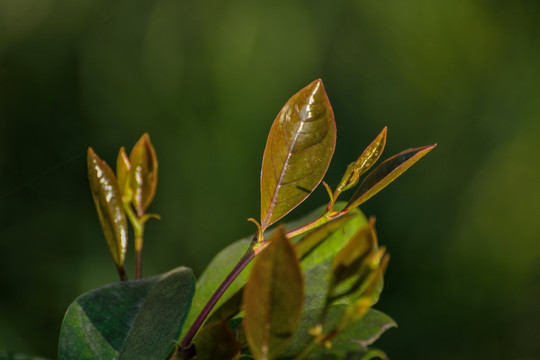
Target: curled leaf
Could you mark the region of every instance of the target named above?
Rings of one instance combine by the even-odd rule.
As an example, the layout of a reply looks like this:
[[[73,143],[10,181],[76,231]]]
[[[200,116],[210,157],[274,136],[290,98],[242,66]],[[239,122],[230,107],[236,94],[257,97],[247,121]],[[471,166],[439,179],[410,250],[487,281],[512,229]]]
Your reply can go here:
[[[280,219],[301,203],[315,188],[319,184],[327,170],[335,148],[336,138],[336,128],[332,109],[328,99],[321,80],[316,80],[291,97],[279,113],[272,125],[267,141],[263,159],[261,174],[261,226],[263,231],[270,225]]]
[[[157,184],[158,160],[154,148],[147,133],[145,133],[135,145],[130,154],[129,159],[131,166],[131,181],[130,185],[133,191],[133,196],[132,201],[139,217],[141,217],[152,201],[155,195]]]
[[[427,146],[405,150],[389,158],[382,163],[365,178],[351,198],[343,211],[347,211],[356,207],[363,203],[373,196],[393,181],[436,146],[436,144]]]
[[[364,151],[357,160],[349,165],[345,173],[336,190],[336,195],[353,187],[358,183],[360,176],[364,174],[379,158],[383,151],[386,143],[387,127],[385,127],[381,132]]]
[[[123,207],[119,187],[115,175],[109,166],[102,160],[97,155],[92,148],[88,148],[87,157],[88,175],[92,196],[109,250],[117,267],[122,267],[124,263],[127,246],[128,237],[126,216]]]
[[[266,250],[259,255],[253,267],[244,291],[245,316],[243,320],[243,325],[247,341],[252,354],[255,358],[268,360],[275,359],[285,350],[298,325],[304,300],[304,293],[303,280],[298,259],[292,245],[285,235],[284,229],[280,227],[272,238],[270,244]]]

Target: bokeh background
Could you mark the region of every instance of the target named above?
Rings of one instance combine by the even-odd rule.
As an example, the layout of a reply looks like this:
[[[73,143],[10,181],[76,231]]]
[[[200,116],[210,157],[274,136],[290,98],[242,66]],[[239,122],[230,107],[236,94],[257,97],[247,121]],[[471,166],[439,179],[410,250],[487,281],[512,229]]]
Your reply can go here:
[[[353,161],[386,124],[390,128],[385,157],[409,148],[438,142],[438,147],[383,192],[361,207],[367,214],[376,216],[380,240],[392,254],[385,291],[377,307],[395,318],[400,328],[390,330],[376,343],[393,359],[540,359],[540,2],[533,0],[353,0],[349,1],[147,0],[0,0],[0,349],[55,358],[58,333],[65,309],[78,294],[118,279],[100,230],[87,184],[85,150],[90,145],[112,165],[120,145],[130,149],[142,133],[149,132],[160,159],[160,185],[151,210],[162,214],[162,220],[149,223],[146,231],[144,274],[156,274],[180,265],[191,266],[198,275],[218,250],[255,230],[246,218],[259,216],[259,172],[266,136],[276,114],[290,96],[316,78],[322,78],[334,109],[338,128],[338,145],[326,181],[335,186],[348,163]],[[293,218],[326,201],[325,191],[319,188],[310,199],[288,217]]]

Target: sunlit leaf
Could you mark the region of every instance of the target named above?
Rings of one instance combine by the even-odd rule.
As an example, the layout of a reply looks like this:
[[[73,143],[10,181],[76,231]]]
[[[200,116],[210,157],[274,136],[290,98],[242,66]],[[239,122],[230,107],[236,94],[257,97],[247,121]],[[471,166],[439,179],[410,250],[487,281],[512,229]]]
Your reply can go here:
[[[356,207],[366,201],[385,187],[399,176],[436,146],[436,144],[417,148],[409,149],[397,154],[386,160],[370,173],[362,182],[347,204],[346,209],[351,209]]]
[[[162,360],[170,353],[179,334],[190,306],[195,286],[195,279],[190,269],[178,268],[164,274],[139,280],[120,282],[106,285],[80,296],[69,306],[63,321],[60,335],[58,355],[60,360],[83,359],[107,359],[130,360],[135,359]]]
[[[268,248],[257,257],[244,291],[245,316],[243,322],[245,333],[252,355],[257,359],[269,360],[277,358],[285,349],[290,339],[293,335],[300,319],[304,297],[303,280],[298,259],[292,245],[285,235],[283,229],[279,228],[274,235]]]
[[[131,166],[131,186],[133,190],[133,204],[139,216],[142,216],[154,198],[157,185],[158,167],[157,157],[153,146],[147,133],[145,133],[134,146],[130,154],[129,159]]]
[[[89,148],[87,154],[88,176],[92,195],[103,231],[111,254],[115,263],[119,268],[124,263],[127,246],[128,237],[126,217],[122,203],[120,192],[116,178],[110,167],[96,155],[92,148]]]
[[[353,187],[358,183],[360,176],[364,174],[378,160],[384,149],[386,143],[387,127],[385,127],[381,132],[364,151],[357,160],[349,165],[345,173],[336,190],[338,194]]]
[[[121,194],[122,192],[123,201],[131,201],[133,193],[130,186],[131,168],[131,164],[127,155],[124,147],[121,147],[117,158],[116,173],[118,183]]]
[[[333,261],[332,266],[331,288],[330,293],[335,297],[334,289],[342,283],[353,277],[353,284],[346,284],[353,287],[361,285],[355,283],[366,278],[370,272],[377,269],[373,269],[373,259],[377,252],[378,244],[373,221],[369,221],[371,222],[355,234],[336,256]],[[351,290],[347,289],[342,291],[347,292]]]
[[[236,336],[229,326],[226,321],[220,321],[206,326],[200,331],[195,344],[197,356],[197,360],[212,360],[216,359],[225,360],[231,360],[240,358],[241,345],[237,341]]]
[[[263,159],[261,175],[261,225],[263,230],[281,218],[302,202],[315,188],[321,181],[328,167],[335,148],[336,138],[336,128],[332,109],[328,99],[321,80],[316,80],[290,98],[280,112],[272,125],[267,141]]]

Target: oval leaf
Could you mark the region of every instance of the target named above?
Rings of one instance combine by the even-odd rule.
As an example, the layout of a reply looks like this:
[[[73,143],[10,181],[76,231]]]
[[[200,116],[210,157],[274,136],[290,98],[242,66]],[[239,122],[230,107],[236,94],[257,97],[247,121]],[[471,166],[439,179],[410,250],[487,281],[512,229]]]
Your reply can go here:
[[[385,127],[381,132],[363,152],[357,160],[349,165],[345,173],[336,190],[338,194],[355,186],[359,182],[359,177],[365,173],[378,160],[384,149],[386,143],[387,127]]]
[[[244,291],[245,316],[243,320],[243,325],[250,350],[255,359],[271,360],[276,358],[283,352],[294,333],[299,322],[303,304],[304,297],[303,280],[298,259],[292,245],[285,235],[283,228],[279,228],[274,235],[268,248],[257,257]]]
[[[121,282],[106,285],[80,296],[69,306],[62,324],[59,345],[59,359],[146,359],[163,360],[172,349],[189,310],[195,286],[195,279],[190,269],[180,267],[164,274],[140,280]]]
[[[157,185],[157,179],[158,163],[156,154],[153,146],[147,133],[145,133],[135,145],[130,154],[129,159],[131,166],[131,180],[130,184],[133,192],[133,204],[139,216],[142,216],[154,198]]]
[[[287,214],[304,200],[318,185],[326,172],[335,148],[336,138],[336,128],[333,112],[320,78],[310,84],[290,98],[280,112],[272,125],[267,141],[263,159],[261,175],[261,225],[263,230]]]
[[[109,166],[102,160],[97,155],[90,147],[87,153],[88,176],[92,195],[98,215],[110,252],[117,267],[123,266],[127,247],[128,236],[126,216],[123,207],[119,187],[115,175]]]
[[[344,210],[355,208],[366,201],[388,185],[415,163],[435,147],[437,144],[416,148],[408,149],[393,156],[382,163],[365,178],[351,198]]]

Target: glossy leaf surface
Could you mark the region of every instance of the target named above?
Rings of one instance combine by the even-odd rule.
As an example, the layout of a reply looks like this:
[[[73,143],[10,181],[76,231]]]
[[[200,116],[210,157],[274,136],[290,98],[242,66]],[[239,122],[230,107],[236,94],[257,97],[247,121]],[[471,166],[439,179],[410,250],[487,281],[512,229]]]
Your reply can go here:
[[[241,345],[237,341],[236,336],[225,320],[205,326],[198,336],[195,344],[197,353],[197,360],[212,360],[216,359],[225,360],[231,360],[240,358]]]
[[[142,216],[152,201],[155,195],[157,185],[158,167],[157,157],[153,146],[147,133],[145,133],[134,146],[130,154],[129,159],[131,166],[131,186],[133,190],[133,204],[139,216]]]
[[[117,266],[122,266],[124,262],[127,247],[128,237],[126,217],[122,203],[121,195],[115,175],[109,166],[102,160],[97,155],[90,147],[87,153],[88,176],[92,195],[98,215],[109,249],[114,261]]]
[[[285,349],[299,322],[303,304],[304,295],[303,280],[298,259],[292,245],[285,235],[282,228],[279,228],[274,235],[268,248],[257,257],[244,291],[244,298],[245,316],[243,320],[243,326],[250,350],[255,359],[276,359]]]
[[[397,154],[386,160],[370,173],[362,182],[347,204],[346,208],[349,209],[355,208],[370,198],[384,188],[398,177],[410,167],[424,156],[436,146],[436,144],[417,148],[409,149]]]
[[[123,201],[129,200],[130,201],[132,197],[132,191],[130,186],[131,168],[131,164],[128,157],[124,147],[121,147],[117,158],[116,173],[118,185],[123,197]]]
[[[261,225],[263,230],[284,216],[297,206],[312,192],[322,179],[328,167],[335,148],[336,138],[336,128],[333,112],[321,80],[316,80],[291,97],[279,113],[272,126],[268,137],[264,154],[261,175]]]
[[[336,191],[340,193],[354,187],[358,183],[360,176],[370,169],[375,162],[379,159],[384,149],[386,143],[387,127],[385,127],[381,132],[363,152],[357,160],[349,165],[345,174],[339,184]]]
[[[139,280],[121,282],[109,284],[82,295],[71,304],[67,311],[62,324],[59,345],[59,359],[127,359],[163,360],[174,346],[174,341],[178,336],[190,306],[195,286],[195,279],[190,269],[178,268],[164,274]]]

